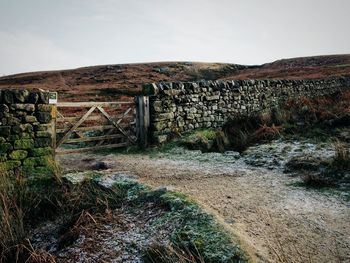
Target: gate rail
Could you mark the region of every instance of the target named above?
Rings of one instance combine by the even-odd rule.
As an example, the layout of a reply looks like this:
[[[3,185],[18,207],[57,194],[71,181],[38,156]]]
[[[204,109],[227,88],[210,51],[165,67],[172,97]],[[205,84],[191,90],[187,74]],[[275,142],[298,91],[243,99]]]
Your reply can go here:
[[[102,149],[124,147],[137,142],[137,135],[138,131],[136,122],[136,113],[137,109],[134,101],[117,101],[115,102],[65,102],[57,103],[57,115],[55,125],[55,136],[54,141],[56,154],[76,153]],[[71,149],[61,149],[62,145],[67,144],[72,145],[81,143],[89,144],[89,146]],[[81,112],[83,110],[83,116],[75,116]],[[61,137],[56,135],[61,133]]]

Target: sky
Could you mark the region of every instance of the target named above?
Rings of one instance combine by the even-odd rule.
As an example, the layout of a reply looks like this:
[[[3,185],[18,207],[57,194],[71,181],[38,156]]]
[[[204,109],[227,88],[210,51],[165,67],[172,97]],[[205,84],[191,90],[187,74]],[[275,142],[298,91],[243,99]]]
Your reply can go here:
[[[350,0],[344,0],[29,0],[0,0],[0,75],[5,75],[22,72],[73,68],[94,65],[165,61],[186,61],[225,62],[241,64],[261,64],[284,58],[318,55],[350,53]]]

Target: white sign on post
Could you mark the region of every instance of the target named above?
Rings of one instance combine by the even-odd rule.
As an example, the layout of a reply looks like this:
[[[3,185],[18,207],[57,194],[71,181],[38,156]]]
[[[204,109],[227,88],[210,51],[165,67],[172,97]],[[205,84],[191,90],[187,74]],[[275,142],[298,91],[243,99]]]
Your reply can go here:
[[[50,92],[49,95],[49,104],[57,104],[58,96],[57,92]]]

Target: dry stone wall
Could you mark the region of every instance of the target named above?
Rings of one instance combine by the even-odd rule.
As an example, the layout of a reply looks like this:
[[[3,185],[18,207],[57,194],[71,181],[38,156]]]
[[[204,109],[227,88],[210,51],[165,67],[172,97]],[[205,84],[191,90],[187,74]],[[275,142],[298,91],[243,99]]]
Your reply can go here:
[[[349,87],[350,83],[349,78],[335,78],[337,79],[314,80],[242,80],[220,81],[180,82],[144,84],[144,94],[150,95],[150,135],[154,142],[159,143],[167,141],[173,132],[184,132],[199,128],[205,128],[220,127],[230,118],[234,118],[238,116],[246,116],[270,108],[277,107],[289,98],[295,98],[303,96],[309,97],[333,94]]]
[[[52,146],[53,131],[52,116],[52,105],[48,105],[49,99],[49,92],[42,91],[36,92],[32,92],[22,89],[20,90],[0,90],[0,168],[2,171],[13,171],[18,170],[30,176],[40,174],[48,174],[52,172],[53,160],[53,156],[54,152]]]

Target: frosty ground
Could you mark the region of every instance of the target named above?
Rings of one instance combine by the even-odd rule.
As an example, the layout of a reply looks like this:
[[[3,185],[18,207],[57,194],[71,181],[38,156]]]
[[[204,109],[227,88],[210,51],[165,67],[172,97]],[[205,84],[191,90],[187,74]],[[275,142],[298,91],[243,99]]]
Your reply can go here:
[[[154,187],[165,187],[188,195],[199,202],[202,207],[216,217],[232,235],[238,237],[244,249],[258,262],[350,262],[350,205],[348,192],[325,188],[318,190],[306,188],[300,183],[301,179],[283,172],[284,164],[294,156],[310,154],[315,156],[326,157],[334,154],[332,147],[326,144],[321,146],[307,141],[290,141],[276,140],[269,143],[251,147],[242,155],[235,152],[217,153],[202,153],[198,151],[190,151],[181,147],[173,147],[164,151],[150,151],[146,153],[92,154],[85,155],[65,156],[61,157],[60,162],[66,172],[90,170],[91,161],[105,163],[107,169],[102,171],[105,177],[111,177],[117,173],[127,174],[136,178],[141,182]],[[89,163],[83,161],[90,158]]]

